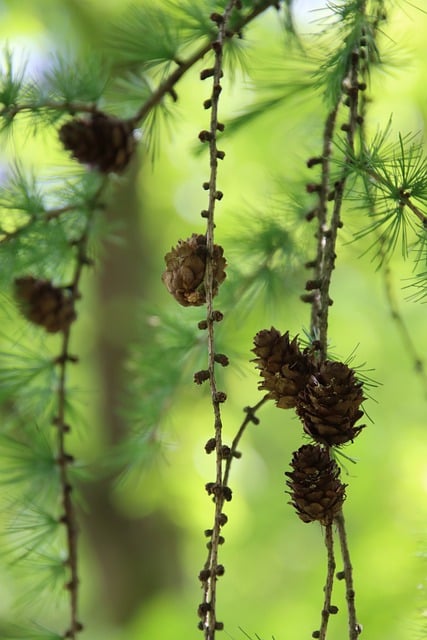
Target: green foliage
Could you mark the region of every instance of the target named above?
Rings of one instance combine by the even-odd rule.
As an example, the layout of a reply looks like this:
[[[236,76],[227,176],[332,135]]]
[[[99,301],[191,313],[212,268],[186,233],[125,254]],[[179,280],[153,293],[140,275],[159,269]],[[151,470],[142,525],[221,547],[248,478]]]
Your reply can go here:
[[[9,49],[5,49],[3,55],[3,63],[0,72],[0,103],[2,107],[1,129],[4,129],[10,125],[13,120],[14,114],[14,108],[25,96],[24,82],[25,70],[25,64],[18,70],[13,60],[13,54]]]
[[[117,25],[112,28],[108,38],[108,45],[114,55],[115,60],[120,64],[140,66],[143,70],[159,67],[164,75],[169,71],[171,63],[177,60],[181,42],[179,26],[161,6],[137,5],[128,8]]]
[[[354,184],[348,197],[367,213],[370,220],[366,226],[355,233],[355,238],[359,239],[366,236],[374,238],[369,248],[375,250],[375,256],[380,263],[389,258],[399,244],[404,258],[408,257],[412,245],[425,234],[425,228],[427,197],[427,162],[422,144],[411,135],[405,136],[400,135],[397,143],[387,143],[387,130],[377,133],[370,144],[363,147],[356,157],[346,148],[346,154],[350,161],[346,166],[349,173],[360,177],[363,189]]]
[[[45,73],[40,89],[39,103],[43,104],[44,100],[61,103],[65,103],[65,107],[71,103],[76,102],[91,103],[96,104],[104,93],[110,73],[108,66],[105,60],[95,53],[85,51],[77,58],[74,54],[66,55],[57,54],[53,56],[51,65]]]
[[[0,622],[0,631],[1,637],[5,640],[62,640],[63,636],[39,625],[25,625],[7,624]]]

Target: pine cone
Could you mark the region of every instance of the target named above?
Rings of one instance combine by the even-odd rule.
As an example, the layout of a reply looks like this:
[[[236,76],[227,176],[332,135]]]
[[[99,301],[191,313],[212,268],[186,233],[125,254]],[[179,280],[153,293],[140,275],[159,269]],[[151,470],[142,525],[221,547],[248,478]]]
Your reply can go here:
[[[22,313],[32,323],[43,326],[49,334],[67,330],[76,317],[74,306],[74,297],[63,288],[55,287],[50,281],[37,279],[31,276],[27,276],[15,279],[14,283],[15,287],[15,297]]]
[[[297,335],[291,342],[287,331],[283,336],[272,326],[270,330],[263,330],[257,333],[254,339],[254,346],[253,352],[258,356],[254,360],[264,380],[259,383],[259,389],[264,389],[270,391],[270,396],[275,400],[278,407],[285,409],[295,407],[297,396],[307,383],[310,375],[314,370],[314,366],[309,356],[301,352],[297,340]]]
[[[357,379],[353,370],[343,363],[326,361],[321,364],[318,372],[311,376],[306,388],[299,394],[297,402],[296,411],[304,425],[304,429],[315,441],[330,446],[339,445],[352,440],[358,435],[365,425],[354,427],[355,424],[364,413],[359,408],[364,399],[362,388],[363,383]]]
[[[194,234],[185,241],[179,240],[178,245],[165,255],[166,270],[161,277],[168,290],[182,306],[200,306],[206,302],[206,293],[204,285],[207,252],[206,243],[206,236]],[[213,274],[214,278],[213,289],[213,295],[217,294],[219,285],[224,281],[226,274],[224,270],[227,262],[223,256],[223,249],[218,245],[213,246]]]
[[[286,483],[290,489],[291,503],[302,521],[308,523],[316,520],[325,525],[332,523],[335,516],[340,510],[345,499],[345,485],[339,479],[340,471],[335,461],[330,459],[327,451],[320,446],[308,444],[301,447],[294,453],[291,464],[293,471],[284,473],[289,479]]]
[[[88,118],[75,118],[65,123],[59,130],[59,137],[65,148],[70,151],[73,157],[83,164],[87,164],[104,173],[124,171],[136,147],[136,140],[133,134],[133,128],[128,122],[98,111]]]

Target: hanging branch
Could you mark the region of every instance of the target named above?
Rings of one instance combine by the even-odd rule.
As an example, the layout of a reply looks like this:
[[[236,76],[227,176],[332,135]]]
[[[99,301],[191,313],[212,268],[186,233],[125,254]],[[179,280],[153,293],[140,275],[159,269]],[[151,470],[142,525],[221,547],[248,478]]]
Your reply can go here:
[[[270,397],[267,393],[261,400],[252,407],[248,406],[243,409],[246,415],[233,440],[230,449],[230,451],[226,459],[225,470],[224,468],[223,485],[227,485],[233,459],[241,456],[237,449],[240,441],[247,427],[251,423],[258,425],[259,423],[259,419],[256,415],[257,411],[263,406]]]
[[[349,640],[356,640],[362,631],[362,627],[357,621],[355,605],[355,593],[353,585],[352,568],[345,526],[344,516],[342,510],[335,518],[335,522],[337,527],[344,567],[344,576],[346,584],[346,597],[348,613],[348,620]]]
[[[308,160],[308,167],[321,163],[321,185],[309,185],[307,190],[319,192],[319,205],[317,211],[317,255],[315,261],[308,266],[314,266],[315,271],[314,280],[307,282],[306,288],[311,294],[303,296],[303,300],[312,303],[311,322],[311,331],[320,364],[326,360],[328,347],[328,320],[329,308],[333,301],[329,294],[332,274],[335,264],[338,229],[342,227],[341,212],[347,176],[347,166],[350,162],[350,156],[354,156],[356,129],[364,120],[359,114],[359,92],[366,90],[366,83],[359,81],[360,41],[349,54],[348,64],[341,84],[343,94],[339,96],[326,121],[324,132],[322,158]],[[355,640],[361,631],[356,619],[355,602],[352,573],[352,568],[345,530],[344,518],[341,509],[335,518],[339,531],[345,578],[349,625],[349,640]],[[340,127],[346,134],[348,150],[344,159],[341,177],[331,186],[330,181],[330,158],[336,125],[336,118],[343,96],[349,111],[347,121]],[[321,638],[325,637],[329,609],[324,606],[322,621]],[[333,202],[332,210],[329,221],[326,213],[329,200]],[[327,587],[332,588],[334,575],[328,573]],[[366,10],[366,2],[361,2],[359,11],[363,15]],[[327,453],[331,455],[331,443],[326,441]]]
[[[223,446],[221,405],[226,399],[226,393],[217,390],[215,374],[215,363],[222,360],[215,352],[214,324],[223,316],[213,309],[213,299],[215,292],[215,267],[214,222],[216,203],[224,196],[217,188],[217,176],[218,160],[224,158],[224,152],[219,150],[217,144],[217,133],[225,128],[218,120],[218,111],[219,97],[222,90],[221,86],[223,55],[223,47],[227,32],[228,21],[234,8],[241,8],[241,4],[235,0],[230,0],[223,14],[213,13],[210,17],[218,25],[218,36],[211,46],[215,54],[214,67],[201,71],[201,80],[212,77],[212,90],[211,97],[203,103],[206,109],[211,109],[210,129],[199,132],[199,140],[209,143],[210,173],[209,181],[203,184],[203,188],[208,191],[208,207],[201,215],[207,219],[206,242],[206,265],[204,279],[204,286],[206,293],[206,326],[208,337],[208,372],[214,419],[214,438],[208,443],[207,452],[215,449],[216,461],[216,471],[215,482],[208,483],[206,487],[208,494],[213,495],[215,510],[213,526],[205,532],[210,539],[208,543],[208,557],[200,576],[203,582],[203,601],[199,606],[199,615],[201,619],[199,627],[204,633],[205,640],[214,640],[215,631],[223,628],[223,623],[217,620],[216,601],[217,578],[224,572],[223,566],[218,563],[218,548],[224,541],[220,531],[228,519],[223,512],[224,502],[232,499],[231,489],[223,482],[223,470],[224,458],[230,457],[230,449]]]
[[[57,429],[57,458],[62,496],[62,506],[63,512],[59,520],[65,526],[68,557],[66,561],[69,571],[69,580],[65,586],[69,593],[70,611],[70,625],[63,638],[75,640],[78,633],[83,630],[83,626],[79,619],[79,594],[78,527],[75,505],[72,497],[73,487],[71,480],[69,467],[74,463],[74,457],[67,452],[66,439],[71,430],[71,426],[66,422],[67,389],[66,384],[67,368],[70,363],[78,363],[78,358],[70,353],[69,348],[71,329],[71,324],[63,331],[61,352],[55,361],[59,368],[59,375],[57,413],[54,420],[54,424]],[[79,288],[82,274],[85,267],[92,265],[92,261],[87,255],[87,248],[92,215],[98,205],[99,198],[106,184],[105,180],[89,204],[91,210],[88,216],[85,227],[78,241],[74,242],[77,254],[75,269],[72,281],[68,288],[74,301],[80,298]]]
[[[325,640],[326,636],[329,618],[330,615],[337,613],[338,609],[331,604],[335,567],[334,546],[333,537],[332,524],[327,524],[324,529],[325,539],[325,544],[327,551],[327,575],[324,590],[324,604],[322,612],[320,631],[318,636],[320,640]]]
[[[202,59],[212,49],[212,42],[210,41],[201,46],[190,56],[186,59],[177,61],[178,67],[157,87],[135,115],[125,121],[133,128],[137,127],[147,116],[154,107],[160,103],[165,96],[169,93],[175,101],[177,97],[174,88],[176,84],[192,66]],[[19,114],[29,112],[39,112],[43,109],[50,111],[72,114],[85,113],[91,116],[99,115],[99,106],[93,102],[86,103],[81,101],[65,100],[56,101],[50,99],[42,100],[6,104],[0,111],[0,117],[9,123]],[[238,19],[233,27],[229,26],[225,38],[229,38],[238,33],[261,14],[272,6],[279,10],[281,0],[259,0],[247,15],[243,15]]]

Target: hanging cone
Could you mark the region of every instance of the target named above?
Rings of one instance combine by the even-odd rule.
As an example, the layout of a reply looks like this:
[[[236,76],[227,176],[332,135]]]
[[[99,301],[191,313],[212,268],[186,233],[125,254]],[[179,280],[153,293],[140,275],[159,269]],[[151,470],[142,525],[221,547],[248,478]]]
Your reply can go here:
[[[179,240],[178,245],[165,255],[166,269],[161,278],[168,290],[182,306],[200,306],[206,302],[206,296],[204,281],[207,254],[206,241],[206,236],[194,234],[185,241]],[[213,246],[213,295],[217,294],[219,285],[223,282],[226,276],[225,270],[226,261],[223,255],[223,249],[218,245]]]
[[[354,427],[355,423],[360,419],[364,412],[358,408],[364,400],[362,388],[363,383],[357,379],[353,370],[343,363],[326,361],[321,364],[318,372],[311,376],[307,385],[298,397],[296,411],[303,423],[304,429],[315,441],[330,446],[339,445],[353,440],[358,435],[365,425]]]
[[[119,173],[125,169],[136,147],[136,140],[133,133],[133,127],[126,121],[97,111],[88,118],[75,118],[65,123],[59,130],[59,137],[65,148],[70,151],[73,157],[83,164],[87,164],[103,173],[115,172]]]
[[[14,283],[15,287],[15,297],[22,313],[30,322],[44,327],[47,332],[54,333],[67,330],[71,324],[76,318],[76,314],[74,308],[74,298],[66,289],[55,287],[49,280],[40,280],[30,276],[27,276],[15,279]]]
[[[335,461],[330,459],[328,451],[318,445],[309,444],[301,447],[294,453],[291,464],[293,471],[284,473],[289,479],[286,483],[289,488],[293,506],[301,520],[306,523],[314,521],[318,521],[324,525],[330,524],[340,510],[345,499],[345,485],[339,479],[340,471]]]
[[[253,351],[257,357],[254,361],[260,371],[260,375],[264,378],[259,384],[259,389],[264,389],[269,391],[277,406],[285,409],[295,407],[298,394],[305,388],[310,375],[314,370],[313,362],[309,356],[301,352],[297,340],[297,335],[291,342],[288,331],[283,336],[272,326],[270,330],[263,330],[257,333],[254,339],[254,347]]]

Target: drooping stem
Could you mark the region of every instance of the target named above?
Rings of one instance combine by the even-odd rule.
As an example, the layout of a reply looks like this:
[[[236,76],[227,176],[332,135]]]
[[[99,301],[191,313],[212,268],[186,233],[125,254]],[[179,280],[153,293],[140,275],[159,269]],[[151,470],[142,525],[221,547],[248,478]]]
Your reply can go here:
[[[66,374],[68,362],[75,360],[69,353],[70,328],[63,333],[61,353],[57,360],[59,368],[58,403],[55,425],[58,433],[57,440],[57,461],[59,472],[62,497],[62,507],[63,511],[59,521],[65,526],[67,550],[68,556],[66,561],[69,571],[69,579],[66,586],[69,593],[70,607],[70,625],[64,637],[74,640],[83,628],[78,616],[79,579],[78,570],[78,529],[74,503],[72,496],[73,487],[70,480],[69,467],[74,458],[66,451],[66,435],[70,430],[70,426],[66,422],[65,410],[66,406]]]
[[[215,317],[213,305],[214,289],[214,222],[216,203],[222,199],[222,192],[217,190],[217,176],[218,160],[225,156],[217,148],[217,132],[223,128],[218,119],[218,111],[219,97],[222,90],[221,85],[224,41],[226,37],[227,23],[237,1],[231,0],[228,4],[223,15],[212,14],[211,18],[218,26],[218,38],[210,45],[216,55],[213,68],[201,72],[201,80],[212,76],[212,93],[205,106],[211,110],[209,131],[202,131],[199,135],[201,142],[209,142],[210,174],[209,181],[203,185],[208,192],[208,209],[202,213],[207,220],[206,237],[206,266],[204,282],[206,293],[206,316],[208,339],[208,362],[209,380],[214,419],[214,433],[216,464],[215,483],[209,485],[208,492],[213,495],[215,510],[213,526],[209,531],[208,556],[204,569],[205,574],[203,603],[198,609],[202,619],[201,626],[206,640],[214,640],[216,630],[223,628],[223,623],[217,620],[216,601],[218,577],[221,573],[218,562],[218,548],[223,541],[221,530],[226,518],[223,513],[223,503],[231,498],[231,491],[223,482],[223,468],[224,460],[222,434],[221,404],[226,398],[225,394],[217,389],[215,374]]]
[[[346,596],[348,615],[348,622],[349,640],[357,640],[362,630],[360,625],[357,621],[355,603],[355,593],[353,585],[353,571],[350,556],[343,513],[341,511],[335,518],[341,548],[341,552],[344,568],[344,575],[346,586]]]
[[[327,575],[324,590],[324,603],[322,611],[321,622],[319,637],[320,640],[325,640],[326,636],[329,618],[331,611],[331,601],[334,577],[336,564],[335,563],[332,524],[326,525],[324,530],[325,538],[325,544],[327,551]]]
[[[69,364],[78,362],[78,358],[70,353],[69,348],[72,325],[63,331],[62,338],[61,351],[55,362],[59,368],[59,379],[57,391],[57,414],[54,421],[57,431],[57,462],[60,480],[62,512],[60,519],[65,528],[67,555],[66,562],[69,572],[69,579],[65,586],[69,593],[70,613],[70,623],[64,637],[72,640],[76,640],[78,634],[83,630],[83,626],[79,619],[79,583],[78,523],[73,495],[73,485],[71,480],[70,467],[73,463],[74,459],[67,449],[66,439],[72,427],[67,423],[66,411],[67,399],[67,373]],[[84,267],[91,265],[91,261],[87,256],[87,247],[92,214],[97,206],[97,202],[105,185],[103,182],[91,201],[91,209],[84,229],[78,241],[74,243],[77,253],[74,274],[69,287],[74,300],[80,298],[79,287]]]
[[[238,452],[237,448],[242,437],[249,423],[258,424],[259,420],[256,416],[257,411],[263,406],[270,397],[267,393],[257,404],[251,407],[245,407],[244,412],[245,410],[246,415],[232,442],[229,455],[227,458],[223,478],[223,486],[227,485],[233,459],[238,456]]]
[[[193,65],[203,58],[212,48],[212,41],[204,44],[193,53],[188,59],[181,61],[179,65],[158,87],[130,120],[136,127],[148,114],[167,94],[173,92],[174,88],[177,83]],[[277,0],[260,0],[259,2],[255,2],[252,10],[238,21],[233,31],[227,30],[227,37],[232,37],[266,10],[273,6],[277,8],[278,4]]]

